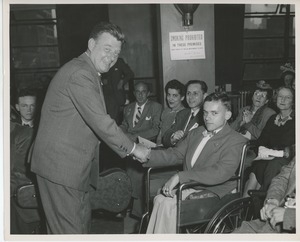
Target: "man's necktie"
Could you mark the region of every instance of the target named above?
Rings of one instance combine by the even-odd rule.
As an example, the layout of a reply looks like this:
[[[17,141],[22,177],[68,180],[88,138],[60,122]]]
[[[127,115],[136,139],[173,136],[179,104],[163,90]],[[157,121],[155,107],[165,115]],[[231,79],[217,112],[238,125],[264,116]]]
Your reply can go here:
[[[138,123],[141,117],[141,108],[139,105],[137,108],[136,116],[135,117],[134,126]]]
[[[191,121],[192,119],[193,121],[194,116],[194,112],[191,112],[191,114],[187,122],[183,131],[185,132],[188,126]]]
[[[214,134],[214,132],[207,132],[206,130],[202,133],[204,137],[203,138],[200,142],[194,153],[194,154],[191,160],[191,166],[193,167],[195,163],[202,151],[204,147],[208,141]]]

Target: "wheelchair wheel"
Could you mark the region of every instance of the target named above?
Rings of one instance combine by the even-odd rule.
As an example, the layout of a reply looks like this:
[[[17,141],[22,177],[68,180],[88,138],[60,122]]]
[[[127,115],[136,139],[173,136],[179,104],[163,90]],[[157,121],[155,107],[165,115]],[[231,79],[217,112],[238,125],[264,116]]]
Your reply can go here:
[[[234,200],[230,202],[224,206],[215,214],[207,225],[206,229],[205,229],[204,233],[231,233],[232,231],[240,226],[242,221],[248,221],[252,219],[253,215],[252,199],[250,197],[246,198],[239,198]]]

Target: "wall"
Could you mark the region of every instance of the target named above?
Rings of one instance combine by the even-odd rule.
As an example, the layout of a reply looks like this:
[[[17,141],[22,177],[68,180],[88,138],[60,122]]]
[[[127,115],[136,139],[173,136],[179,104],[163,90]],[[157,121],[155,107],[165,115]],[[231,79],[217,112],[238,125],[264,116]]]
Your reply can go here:
[[[154,60],[153,53],[153,34],[154,36],[152,21],[155,16],[152,15],[151,6],[150,4],[109,4],[109,20],[114,23],[120,26],[126,37],[126,43],[123,48],[121,53],[121,57],[124,57],[135,73],[135,77],[154,77],[154,69],[153,64]]]
[[[170,60],[169,36],[169,32],[180,32],[184,31],[182,24],[182,17],[173,4],[163,4],[160,6],[161,24],[162,50],[163,81],[164,85],[171,79],[177,79],[184,83],[192,79],[200,79],[206,82],[208,86],[208,92],[213,92],[215,84],[215,66],[214,35],[214,6],[210,4],[200,4],[194,14],[193,22],[194,22],[193,26],[189,31],[200,31],[204,30],[205,40],[205,49],[206,59],[192,60]]]

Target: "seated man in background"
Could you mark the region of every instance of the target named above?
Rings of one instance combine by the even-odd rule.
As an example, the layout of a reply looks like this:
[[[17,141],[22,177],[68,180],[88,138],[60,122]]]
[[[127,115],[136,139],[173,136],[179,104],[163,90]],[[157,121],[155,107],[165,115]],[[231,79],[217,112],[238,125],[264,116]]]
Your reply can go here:
[[[154,101],[148,99],[150,92],[149,88],[147,84],[143,82],[137,82],[134,87],[134,95],[137,101],[127,105],[124,109],[123,120],[121,125],[119,126],[122,130],[132,141],[136,141],[138,136],[145,138],[152,141],[155,141],[159,131],[160,115],[161,117],[162,108],[161,104]]]
[[[243,135],[250,140],[254,140],[258,139],[269,118],[276,113],[274,110],[268,107],[268,103],[272,98],[273,91],[270,85],[263,81],[258,83],[256,88],[253,93],[252,100],[252,106],[247,106],[241,109],[236,119],[232,122],[231,127],[235,130]]]
[[[176,146],[175,145],[186,136],[189,131],[199,126],[203,125],[203,118],[202,107],[203,101],[207,94],[207,86],[204,81],[196,80],[190,80],[186,85],[186,99],[189,109],[185,109],[177,113],[174,124],[166,131],[162,138],[162,143],[165,148]]]
[[[160,131],[156,141],[157,145],[161,145],[161,141],[162,137],[165,133],[171,126],[174,122],[177,114],[179,112],[185,108],[182,102],[184,101],[185,93],[185,87],[182,83],[175,79],[173,79],[166,84],[165,89],[166,98],[167,102],[167,106],[163,111],[161,117],[160,127]]]
[[[123,121],[120,127],[123,131],[132,141],[136,141],[139,135],[144,138],[155,142],[156,139],[159,132],[159,128],[160,118],[162,110],[162,105],[154,101],[148,99],[150,92],[149,88],[147,84],[143,82],[137,82],[134,87],[134,94],[136,98],[136,102],[134,102],[126,106],[124,109]],[[133,203],[132,214],[138,217],[142,217],[142,200],[143,180],[144,170],[141,164],[135,160],[130,157],[126,159],[126,167],[127,173],[131,180],[133,192],[132,190]]]
[[[263,208],[260,210],[261,218],[256,220],[248,221],[244,221],[241,226],[232,233],[285,233],[290,232],[295,233],[296,224],[296,186],[295,163],[295,158],[287,165],[282,167],[281,172],[275,177],[273,179],[267,193]]]
[[[33,173],[30,172],[29,164],[27,162],[28,151],[34,139],[36,105],[36,99],[37,99],[35,91],[27,89],[21,89],[18,94],[15,107],[19,114],[20,115],[14,115],[14,117],[10,122],[10,181],[11,203],[11,234],[29,234],[34,233],[39,223],[40,217],[39,213],[37,209],[23,209],[18,206],[13,196],[18,186],[27,184],[35,181],[35,177]]]
[[[176,186],[181,183],[191,181],[198,181],[204,185],[193,189],[187,189],[183,191],[183,200],[189,196],[193,197],[196,193],[200,192],[204,194],[196,197],[203,198],[216,196],[220,198],[234,190],[236,186],[236,181],[226,181],[234,175],[239,165],[242,147],[247,140],[229,127],[227,123],[231,116],[231,107],[230,100],[227,94],[223,93],[213,93],[205,98],[203,109],[203,117],[205,125],[192,130],[176,147],[165,150],[150,150],[148,157],[148,161],[141,161],[145,167],[166,166],[183,163],[183,171],[179,172],[170,178],[161,189],[161,194],[157,195],[154,200],[154,206],[147,230],[147,233],[175,233],[176,229]]]

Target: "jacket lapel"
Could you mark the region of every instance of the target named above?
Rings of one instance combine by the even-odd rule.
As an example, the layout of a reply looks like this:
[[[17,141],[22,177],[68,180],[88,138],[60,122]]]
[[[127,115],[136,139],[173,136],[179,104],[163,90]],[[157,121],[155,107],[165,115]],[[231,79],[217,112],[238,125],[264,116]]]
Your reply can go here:
[[[210,138],[204,147],[198,158],[195,163],[193,167],[195,167],[197,163],[201,161],[205,161],[213,154],[217,151],[222,144],[222,138],[227,135],[230,130],[230,129],[227,123],[220,132],[219,130],[217,134]],[[198,146],[199,142],[197,145]]]

